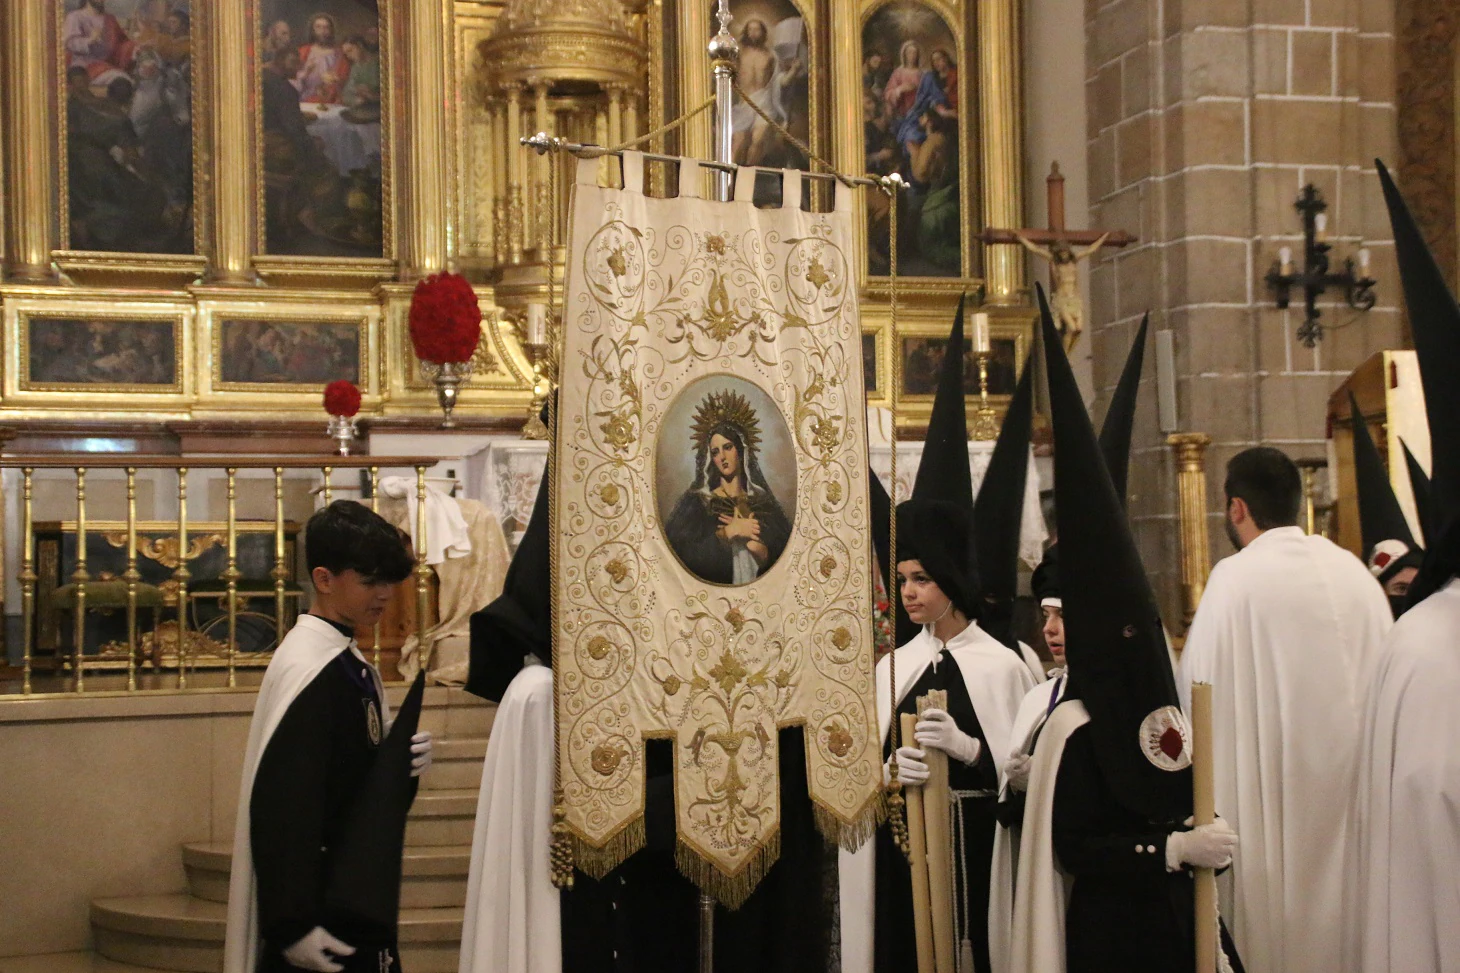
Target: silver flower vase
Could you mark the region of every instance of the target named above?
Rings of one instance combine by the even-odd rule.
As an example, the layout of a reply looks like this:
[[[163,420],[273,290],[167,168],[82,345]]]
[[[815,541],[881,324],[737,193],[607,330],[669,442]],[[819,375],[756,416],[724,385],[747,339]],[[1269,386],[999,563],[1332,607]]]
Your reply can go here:
[[[346,456],[350,454],[350,443],[358,435],[355,417],[338,416],[331,416],[326,433],[336,441],[339,455]]]
[[[459,396],[459,388],[470,378],[472,371],[472,361],[439,363],[422,361],[422,372],[432,379],[437,389],[437,398],[444,415],[440,428],[454,428],[456,424],[453,415]]]

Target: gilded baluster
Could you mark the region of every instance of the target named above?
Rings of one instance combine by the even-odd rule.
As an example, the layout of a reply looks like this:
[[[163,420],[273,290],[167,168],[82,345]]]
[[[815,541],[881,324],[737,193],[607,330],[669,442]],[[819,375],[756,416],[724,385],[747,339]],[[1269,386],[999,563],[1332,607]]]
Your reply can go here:
[[[271,574],[275,584],[276,638],[276,645],[282,642],[285,632],[285,582],[289,573],[285,560],[285,542],[283,500],[283,467],[274,467],[275,530],[274,535],[274,552],[275,564]]]
[[[1176,455],[1178,480],[1178,510],[1181,547],[1182,624],[1179,638],[1183,641],[1201,599],[1210,570],[1205,463],[1205,452],[1212,440],[1208,435],[1201,433],[1179,433],[1168,436],[1167,443]]]
[[[328,507],[332,501],[332,472],[333,468],[329,466],[322,467],[323,483],[322,494],[324,506]]]
[[[237,566],[236,500],[236,468],[229,466],[226,470],[227,478],[227,564],[222,576],[226,583],[227,613],[227,685],[231,688],[236,686],[237,618],[237,581],[242,576]]]
[[[378,514],[379,510],[379,469],[376,465],[369,468],[371,491],[371,509]],[[381,627],[378,619],[374,626],[372,636],[373,664],[379,672],[381,663]]]
[[[38,577],[34,569],[33,504],[33,468],[26,466],[23,470],[23,546],[22,567],[19,576],[22,591],[23,647],[23,692],[28,695],[32,692],[32,644],[34,636],[35,590]]]
[[[190,576],[188,565],[188,556],[187,467],[178,467],[178,564],[173,573],[176,584],[177,613],[176,624],[178,676],[176,688],[187,689],[187,639],[188,583]]]
[[[417,506],[415,551],[417,564],[416,570],[417,596],[416,628],[418,657],[421,669],[426,670],[428,666],[425,638],[429,591],[428,586],[430,570],[426,562],[427,540],[426,493],[426,466],[417,466]]]
[[[78,694],[84,691],[84,659],[87,585],[89,578],[86,553],[87,532],[85,496],[86,467],[76,467],[76,492],[77,514],[76,537],[76,566],[72,575],[72,581],[75,586],[75,598],[73,619],[75,690]]]
[[[127,467],[127,532],[126,567],[123,576],[126,583],[127,640],[128,654],[127,664],[128,690],[135,691],[137,687],[136,673],[138,645],[137,640],[137,587],[141,577],[137,567],[136,498],[136,467]]]

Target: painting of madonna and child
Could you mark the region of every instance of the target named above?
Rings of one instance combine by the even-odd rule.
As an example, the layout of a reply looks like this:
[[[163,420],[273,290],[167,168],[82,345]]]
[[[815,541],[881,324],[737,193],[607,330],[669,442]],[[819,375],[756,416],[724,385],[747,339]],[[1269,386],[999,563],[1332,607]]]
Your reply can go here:
[[[383,257],[383,169],[381,32],[378,0],[260,0],[259,64],[266,252],[273,255],[373,258]]]
[[[796,510],[797,469],[791,431],[770,396],[755,384],[730,375],[712,375],[685,386],[667,410],[657,441],[655,480],[658,514],[669,546],[683,567],[698,579],[717,585],[744,585],[756,580],[774,567],[789,543]]]
[[[194,253],[192,88],[193,74],[191,4],[186,0],[57,0],[64,85],[61,98],[65,114],[66,202],[66,247],[71,250],[134,253],[187,254]]]
[[[900,174],[911,186],[898,203],[898,275],[929,277],[960,276],[961,256],[958,45],[947,23],[936,11],[911,0],[895,0],[879,8],[866,22],[862,34],[862,102],[866,171],[879,175]],[[868,271],[876,276],[890,273],[889,236],[890,208],[884,195],[865,193],[868,209]]]

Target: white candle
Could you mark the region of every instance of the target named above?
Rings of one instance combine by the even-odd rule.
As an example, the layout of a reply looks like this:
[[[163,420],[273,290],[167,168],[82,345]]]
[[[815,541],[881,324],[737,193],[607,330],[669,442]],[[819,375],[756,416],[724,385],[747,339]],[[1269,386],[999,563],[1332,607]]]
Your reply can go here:
[[[986,312],[977,312],[973,317],[973,349],[975,353],[988,353],[991,349],[990,341],[989,316]]]
[[[547,344],[546,314],[547,310],[546,305],[539,303],[528,303],[527,311],[526,342],[531,345],[543,345]]]
[[[1293,269],[1291,260],[1292,254],[1291,248],[1285,246],[1280,248],[1279,253],[1280,272],[1284,275],[1290,275]]]
[[[1358,263],[1361,276],[1367,277],[1370,269],[1370,251],[1366,248],[1361,248],[1358,252]]]
[[[1318,213],[1315,217],[1315,225],[1316,237],[1321,240],[1326,236],[1327,217],[1326,213]]]

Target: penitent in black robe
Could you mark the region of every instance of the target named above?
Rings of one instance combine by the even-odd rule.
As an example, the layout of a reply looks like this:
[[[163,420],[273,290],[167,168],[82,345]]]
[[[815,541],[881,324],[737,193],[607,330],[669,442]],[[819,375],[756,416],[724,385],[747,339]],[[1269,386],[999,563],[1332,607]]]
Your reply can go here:
[[[971,766],[949,757],[950,789],[963,795],[956,798],[952,832],[956,863],[954,911],[960,938],[966,928],[977,973],[990,971],[988,943],[989,880],[996,823],[997,771],[958,665],[947,651],[941,653],[937,665],[928,667],[898,705],[898,714],[916,714],[916,700],[932,690],[948,691],[948,711],[962,731],[978,739],[983,749],[978,762]],[[902,973],[915,967],[916,947],[909,863],[894,843],[886,826],[877,833],[875,915],[875,970],[879,973]],[[890,755],[890,732],[883,759]],[[913,741],[904,740],[902,745],[917,746]]]
[[[374,677],[348,648],[326,666],[291,702],[261,756],[252,788],[250,806],[250,831],[257,886],[259,922],[263,943],[258,967],[259,973],[284,973],[295,969],[280,954],[316,926],[322,926],[340,940],[357,948],[355,955],[337,959],[347,973],[382,973],[382,952],[388,952],[390,973],[401,973],[395,943],[363,943],[347,920],[327,914],[324,904],[330,850],[350,814],[384,732]]]
[[[646,845],[599,882],[578,871],[573,890],[562,892],[563,973],[686,973],[698,969],[699,890],[676,869],[674,804],[669,741],[649,741],[647,754]],[[739,910],[715,909],[715,970],[719,973],[822,973],[827,969],[832,920],[822,885],[826,845],[816,828],[807,791],[804,743],[801,727],[791,727],[780,731],[781,855]]]
[[[1166,871],[1166,840],[1169,833],[1186,829],[1181,822],[1154,822],[1118,803],[1099,767],[1089,724],[1070,734],[1059,766],[1053,805],[1052,838],[1060,870],[1074,878],[1065,916],[1067,973],[1164,973],[1195,969],[1194,904],[1193,873],[1187,869]],[[1242,973],[1242,965],[1223,926],[1223,947],[1236,973]]]
[[[760,525],[760,538],[769,554],[757,573],[762,573],[776,563],[788,543],[791,529],[783,509],[771,493],[764,491],[756,491],[733,499],[706,492],[686,491],[675,506],[665,525],[666,540],[685,568],[703,580],[719,584],[733,584],[733,543],[716,536],[721,524],[719,516],[737,516],[737,501],[740,507],[738,516],[753,515]]]

